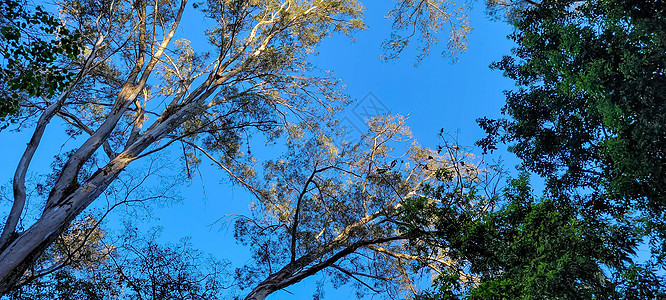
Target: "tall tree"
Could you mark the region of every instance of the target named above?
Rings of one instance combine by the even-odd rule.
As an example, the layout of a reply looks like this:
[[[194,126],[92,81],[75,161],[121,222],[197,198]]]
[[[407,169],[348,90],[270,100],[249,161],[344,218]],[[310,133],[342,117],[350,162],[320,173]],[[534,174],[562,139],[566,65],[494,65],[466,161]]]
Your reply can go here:
[[[481,119],[480,123],[490,134],[480,143],[490,150],[497,141],[514,143],[511,149],[522,159],[524,167],[548,178],[549,192],[571,200],[597,214],[611,215],[621,222],[647,227],[647,233],[657,238],[655,245],[660,247],[666,234],[666,191],[663,186],[666,181],[666,139],[663,73],[666,62],[665,6],[659,1],[544,1],[521,12],[515,23],[515,33],[511,36],[518,44],[513,56],[507,56],[494,66],[504,71],[506,76],[516,81],[518,88],[507,93],[507,103],[503,111],[512,119],[504,120]],[[659,257],[666,253],[661,248]]]
[[[187,1],[171,2],[86,2],[73,1],[64,3],[62,11],[81,30],[87,49],[84,55],[70,63],[78,72],[76,79],[63,94],[52,100],[47,97],[31,98],[28,107],[41,112],[30,143],[18,166],[14,180],[14,201],[0,240],[0,290],[5,291],[17,281],[45,248],[66,228],[67,224],[103,192],[129,163],[185,138],[193,140],[198,137],[205,147],[214,151],[233,153],[242,132],[254,128],[268,132],[278,130],[291,110],[307,120],[319,115],[309,113],[340,99],[332,79],[316,76],[314,69],[306,63],[305,57],[324,36],[336,31],[348,32],[363,25],[358,19],[361,7],[352,1],[283,2],[208,1],[202,12],[220,26],[206,31],[213,46],[212,59],[205,62],[206,55],[193,52],[187,42],[173,43],[177,47],[170,47],[186,6]],[[44,201],[43,213],[36,222],[20,233],[16,227],[26,202],[24,180],[26,172],[46,127],[55,116],[59,116],[72,124],[75,129],[90,136],[67,158]],[[106,156],[96,171],[84,169],[85,164],[100,150]],[[147,82],[156,70],[160,70],[163,89],[156,91]]]
[[[461,267],[444,249],[426,254],[417,252],[408,242],[411,237],[405,230],[401,217],[403,204],[411,198],[422,198],[426,201],[469,208],[470,214],[481,199],[468,196],[461,182],[475,182],[484,175],[465,153],[457,152],[458,158],[440,155],[436,151],[418,146],[404,122],[404,117],[374,117],[369,123],[370,129],[359,143],[337,143],[336,139],[322,133],[309,140],[294,139],[288,143],[289,151],[281,159],[266,162],[263,187],[256,191],[258,201],[253,205],[254,213],[252,217],[240,217],[236,223],[235,236],[244,244],[252,247],[253,263],[238,270],[239,281],[251,289],[246,299],[263,299],[275,291],[283,289],[320,272],[328,274],[335,285],[352,281],[362,290],[398,298],[413,298],[420,290],[418,283],[442,273],[457,272]],[[441,194],[442,198],[429,198],[422,193],[436,182],[449,185],[451,193]]]
[[[77,73],[67,86],[60,95],[36,94],[21,103],[22,119],[35,122],[32,137],[18,164],[13,180],[13,201],[0,237],[0,293],[5,293],[21,279],[49,245],[67,228],[68,224],[120,178],[130,163],[176,145],[182,146],[187,166],[197,161],[189,153],[202,150],[211,155],[232,178],[241,181],[253,172],[250,156],[240,151],[244,139],[254,132],[263,132],[273,139],[296,123],[315,123],[327,119],[329,113],[346,99],[340,92],[338,81],[307,63],[307,57],[325,36],[335,33],[348,34],[364,26],[360,19],[362,8],[357,1],[297,0],[274,1],[212,0],[193,4],[214,26],[203,32],[210,43],[210,47],[195,48],[190,41],[176,38],[188,1],[100,1],[63,1],[59,8],[65,22],[80,32],[85,51],[75,57],[62,57],[61,68]],[[77,138],[78,146],[56,160],[53,179],[40,187],[39,201],[29,201],[42,211],[33,222],[24,218],[27,204],[26,175],[48,125],[53,123],[57,116],[69,125],[68,133]]]

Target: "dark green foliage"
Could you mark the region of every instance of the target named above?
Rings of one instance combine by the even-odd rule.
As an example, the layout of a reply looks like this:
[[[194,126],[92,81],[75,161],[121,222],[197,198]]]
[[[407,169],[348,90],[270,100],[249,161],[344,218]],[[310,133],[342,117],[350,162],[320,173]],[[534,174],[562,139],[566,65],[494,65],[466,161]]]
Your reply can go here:
[[[4,118],[17,112],[19,99],[23,96],[41,96],[52,97],[58,92],[63,91],[74,76],[73,72],[61,68],[55,63],[59,57],[66,56],[74,60],[81,52],[81,46],[78,33],[69,31],[66,27],[61,25],[58,20],[37,6],[34,12],[28,11],[24,2],[20,0],[1,0],[0,6],[0,52],[2,59],[0,66],[0,119]]]
[[[427,292],[420,295],[420,299],[637,299],[660,299],[666,296],[662,277],[656,276],[651,265],[635,265],[630,258],[638,241],[638,235],[629,227],[602,221],[582,218],[581,209],[567,203],[545,198],[540,200],[533,198],[527,175],[523,174],[520,178],[511,181],[504,195],[506,203],[501,209],[476,216],[465,213],[455,213],[448,207],[435,204],[425,205],[422,199],[411,200],[406,207],[407,211],[422,211],[430,222],[405,214],[405,221],[412,225],[409,230],[422,245],[445,248],[452,259],[469,263],[462,270],[477,277],[476,283],[462,282],[457,274],[445,274],[434,283],[437,290]],[[422,228],[436,228],[435,232],[427,232]]]
[[[544,1],[523,11],[515,23],[515,32],[510,37],[519,44],[512,56],[508,56],[493,65],[517,83],[517,89],[506,92],[507,100],[504,113],[512,118],[508,120],[480,119],[479,123],[490,135],[479,143],[490,151],[498,141],[513,143],[512,149],[523,161],[524,167],[548,178],[549,191],[560,196],[572,198],[572,191],[591,191],[579,200],[599,213],[605,213],[620,218],[630,211],[638,211],[652,221],[647,228],[662,230],[666,205],[666,76],[666,4],[662,1]]]
[[[518,230],[529,231],[539,236],[538,240],[515,240],[506,245],[521,246],[523,241],[532,241],[552,257],[546,260],[503,261],[505,267],[520,267],[517,278],[505,270],[498,276],[481,276],[481,285],[471,293],[481,299],[526,297],[541,298],[545,295],[569,299],[664,299],[664,279],[656,275],[659,270],[663,271],[666,199],[666,80],[666,4],[662,1],[571,1],[546,1],[525,8],[514,20],[515,31],[510,37],[518,44],[513,53],[492,65],[516,82],[517,88],[506,92],[507,101],[503,111],[510,118],[498,120],[480,119],[479,123],[489,135],[477,144],[492,151],[499,142],[513,143],[511,150],[522,159],[523,167],[546,178],[546,191],[550,200],[517,206],[512,199],[500,213],[511,219],[510,225],[491,228],[493,242],[508,238]],[[639,257],[648,261],[640,265],[632,262],[637,246],[646,237],[650,238],[653,257]],[[485,259],[508,255],[513,250],[505,245],[495,249],[490,243],[488,253],[477,254]],[[525,253],[523,259],[538,257],[539,251],[534,252],[527,248],[515,253]],[[608,275],[603,281],[594,281],[595,267]],[[555,280],[559,275],[576,279],[575,283]],[[529,282],[539,282],[539,290],[531,290]],[[552,266],[543,270],[534,266]]]

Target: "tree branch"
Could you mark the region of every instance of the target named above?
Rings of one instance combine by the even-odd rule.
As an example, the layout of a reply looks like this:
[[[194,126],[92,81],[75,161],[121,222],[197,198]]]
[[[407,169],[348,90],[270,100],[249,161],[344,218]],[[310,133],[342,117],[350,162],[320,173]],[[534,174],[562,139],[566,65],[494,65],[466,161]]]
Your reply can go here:
[[[72,125],[82,130],[90,135],[94,134],[93,130],[82,122],[82,121],[72,114],[63,110],[59,110],[58,115],[60,116],[66,121]],[[103,148],[106,154],[109,159],[113,159],[117,154],[111,147],[108,141],[103,141]]]
[[[74,80],[67,89],[53,104],[49,105],[39,119],[30,141],[27,146],[25,151],[20,160],[14,175],[13,182],[13,186],[14,200],[1,235],[0,236],[0,251],[5,248],[10,241],[10,237],[15,234],[16,227],[24,209],[26,200],[25,182],[25,178],[28,168],[37,149],[47,125],[60,109],[65,101],[73,91],[74,88],[90,70],[89,69],[95,58],[106,36],[100,35],[86,61]]]
[[[335,264],[333,264],[330,266],[338,270],[348,276],[352,278],[366,287],[376,293],[380,293],[381,291],[375,289],[368,284],[363,281],[355,276],[356,274],[369,277],[375,278],[374,276],[363,274],[353,273]]]

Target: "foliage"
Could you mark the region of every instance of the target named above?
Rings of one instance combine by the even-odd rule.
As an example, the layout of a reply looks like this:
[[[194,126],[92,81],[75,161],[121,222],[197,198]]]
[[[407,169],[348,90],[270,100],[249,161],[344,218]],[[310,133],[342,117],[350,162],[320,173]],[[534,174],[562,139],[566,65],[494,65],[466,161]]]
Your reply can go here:
[[[36,7],[34,12],[29,11],[25,2],[21,0],[2,0],[0,4],[0,11],[4,12],[0,16],[0,52],[3,58],[3,62],[0,66],[0,120],[18,112],[20,98],[35,96],[45,96],[50,97],[64,90],[74,77],[75,73],[63,68],[57,61],[60,57],[65,56],[72,59],[77,57],[81,51],[78,32],[72,32],[55,18],[43,10],[41,6]]]
[[[596,211],[620,217],[629,211],[639,212],[645,217],[644,222],[659,235],[663,236],[666,170],[662,166],[666,165],[665,141],[666,131],[663,80],[664,76],[666,37],[664,33],[664,6],[656,1],[545,1],[522,12],[520,19],[515,22],[516,30],[512,37],[519,45],[514,51],[514,56],[508,56],[494,65],[517,83],[520,88],[508,92],[505,113],[514,120],[497,120],[481,119],[480,124],[491,134],[480,143],[490,150],[497,141],[515,142],[511,149],[523,160],[523,166],[549,179],[550,192],[568,195],[568,191],[579,189],[594,191],[580,200]]]
[[[105,237],[106,233],[98,228],[99,224],[92,217],[87,217],[83,221],[73,223],[74,228],[61,236],[57,244],[49,248],[38,263],[58,266],[40,274],[28,274],[21,286],[7,295],[6,299],[92,299],[221,299],[229,287],[225,285],[228,281],[227,264],[207,256],[192,247],[188,239],[184,239],[175,244],[158,244],[160,230],[156,227],[148,232],[140,232],[135,228],[127,226],[121,237]],[[79,258],[66,261],[61,258],[63,246],[69,248],[66,254]],[[82,257],[92,252],[99,253],[99,249],[103,249],[103,255]],[[95,226],[82,231],[82,224],[92,224]],[[108,240],[116,240],[117,246],[108,244]]]
[[[538,200],[534,198],[527,179],[527,173],[512,181],[503,196],[505,203],[502,208],[472,219],[466,213],[452,214],[448,207],[428,207],[433,214],[431,226],[437,228],[436,234],[424,235],[414,226],[412,231],[433,247],[445,247],[452,258],[468,262],[467,271],[478,279],[474,285],[460,286],[460,277],[455,274],[443,274],[435,284],[436,289],[420,294],[420,299],[659,299],[666,296],[666,288],[661,277],[656,275],[651,265],[639,265],[632,262],[631,256],[638,240],[632,228],[607,222],[603,223],[580,218],[582,208],[573,207],[568,203],[546,198]],[[423,227],[423,222],[413,223]],[[407,218],[410,223],[414,218]]]

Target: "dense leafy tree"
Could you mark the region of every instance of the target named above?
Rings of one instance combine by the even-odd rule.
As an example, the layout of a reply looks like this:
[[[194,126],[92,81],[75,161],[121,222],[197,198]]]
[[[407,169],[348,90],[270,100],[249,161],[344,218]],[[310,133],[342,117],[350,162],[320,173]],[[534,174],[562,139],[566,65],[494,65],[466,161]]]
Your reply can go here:
[[[467,271],[477,279],[472,285],[461,285],[461,278],[456,274],[442,274],[435,283],[435,289],[421,294],[420,299],[660,299],[666,295],[666,288],[662,277],[655,275],[654,266],[634,264],[631,259],[638,240],[627,238],[634,229],[624,225],[604,223],[582,218],[580,210],[555,199],[535,199],[527,180],[529,175],[525,174],[511,181],[502,198],[504,202],[500,209],[489,211],[482,215],[471,215],[467,212],[456,212],[446,207],[414,201],[405,207],[420,217],[404,214],[405,219],[412,225],[411,232],[419,237],[417,240],[435,248],[444,247],[453,259],[468,262]],[[422,233],[423,228],[437,228],[427,235]],[[431,216],[421,213],[426,210]]]
[[[513,53],[494,65],[517,83],[517,89],[506,92],[507,103],[503,111],[512,119],[492,120],[485,118],[478,122],[490,134],[478,144],[492,151],[499,142],[513,143],[510,149],[522,159],[522,167],[546,178],[545,197],[536,201],[523,179],[513,182],[497,210],[476,218],[444,208],[416,206],[421,209],[432,210],[435,217],[456,220],[457,227],[442,227],[438,236],[421,235],[420,240],[434,239],[433,244],[448,249],[454,256],[470,262],[469,271],[478,275],[478,284],[471,287],[460,287],[456,276],[439,278],[438,291],[422,296],[427,299],[434,298],[509,299],[526,298],[583,299],[659,299],[665,297],[664,278],[657,275],[664,267],[664,227],[666,143],[663,71],[666,64],[665,5],[659,1],[543,1],[528,3],[511,11],[515,30],[511,37],[518,44]],[[647,235],[653,248],[652,257],[635,257],[635,251]],[[437,222],[412,216],[409,221],[417,220],[412,231],[425,224],[437,227]]]
[[[498,140],[515,143],[511,148],[523,161],[523,166],[547,178],[550,192],[574,199],[573,191],[585,191],[579,203],[599,213],[606,213],[622,219],[631,211],[638,212],[655,232],[663,237],[666,206],[666,171],[663,167],[666,163],[666,111],[663,80],[666,63],[665,5],[660,1],[544,1],[525,10],[515,22],[515,33],[511,36],[518,44],[513,56],[507,56],[494,66],[504,71],[506,76],[516,81],[518,88],[508,92],[505,112],[512,120],[480,120],[481,125],[491,134],[480,143],[490,150]]]
[[[518,45],[511,55],[493,65],[516,82],[517,89],[506,92],[507,102],[503,112],[512,119],[492,120],[484,118],[478,122],[490,134],[478,144],[492,151],[499,142],[513,143],[511,149],[522,161],[522,167],[546,178],[545,197],[534,197],[523,177],[512,182],[497,209],[481,216],[471,216],[462,211],[415,202],[409,205],[412,211],[430,211],[433,217],[405,214],[419,240],[446,249],[455,258],[469,262],[468,271],[477,277],[477,284],[464,286],[456,273],[440,277],[433,291],[420,296],[424,299],[527,299],[538,298],[561,299],[660,299],[665,297],[666,285],[659,271],[664,269],[664,226],[666,143],[663,70],[666,65],[665,5],[660,1],[564,1],[516,2],[509,12],[516,31],[510,36]],[[653,257],[636,257],[635,252],[647,235],[651,240]],[[436,227],[438,234],[421,234],[419,229]],[[452,221],[439,224],[440,218]]]

